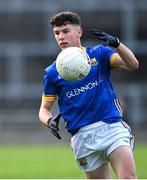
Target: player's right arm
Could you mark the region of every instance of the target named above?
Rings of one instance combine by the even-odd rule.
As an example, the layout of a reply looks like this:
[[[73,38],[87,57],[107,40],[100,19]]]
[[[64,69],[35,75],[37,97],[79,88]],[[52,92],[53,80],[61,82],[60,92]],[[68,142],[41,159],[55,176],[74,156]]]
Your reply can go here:
[[[42,123],[46,126],[48,126],[48,121],[51,117],[52,119],[51,109],[54,103],[54,101],[46,101],[43,99],[42,99],[40,108],[39,113],[39,118]]]
[[[56,101],[57,95],[57,90],[55,85],[54,87],[54,83],[52,77],[54,72],[55,64],[52,65],[45,69],[44,74],[44,92],[43,92],[41,104],[39,112],[39,118],[42,123],[47,127],[50,129],[51,133],[59,139],[61,139],[60,135],[59,134],[59,128],[58,128],[61,115],[61,113],[58,114],[54,117],[52,117],[52,112],[51,114],[52,107],[55,101]]]
[[[39,118],[42,123],[47,127],[50,129],[52,134],[59,139],[61,139],[61,136],[59,134],[59,130],[58,125],[59,127],[59,121],[61,117],[61,113],[58,114],[54,117],[52,117],[51,110],[54,103],[54,101],[46,101],[42,99],[42,100],[39,112]]]
[[[53,105],[56,100],[56,90],[51,78],[52,76],[51,77],[53,66],[50,66],[48,67],[44,70],[44,88],[41,100],[41,104],[39,112],[39,118],[42,123],[46,126],[48,126],[48,124],[47,124],[49,119],[53,117],[52,116],[51,110]]]

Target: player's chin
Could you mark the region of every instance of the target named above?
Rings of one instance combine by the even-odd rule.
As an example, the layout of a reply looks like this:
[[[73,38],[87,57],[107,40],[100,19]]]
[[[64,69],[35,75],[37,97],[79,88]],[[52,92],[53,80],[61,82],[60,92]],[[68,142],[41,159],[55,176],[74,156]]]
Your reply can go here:
[[[63,44],[65,45],[60,45],[60,48],[63,50],[69,47],[71,47],[67,44]]]

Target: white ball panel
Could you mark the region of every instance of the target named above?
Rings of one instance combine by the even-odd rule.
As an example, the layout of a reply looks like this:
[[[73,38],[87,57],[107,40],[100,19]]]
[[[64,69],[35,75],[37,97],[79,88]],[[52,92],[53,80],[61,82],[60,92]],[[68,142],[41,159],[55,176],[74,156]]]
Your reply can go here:
[[[56,62],[56,67],[59,74],[65,79],[71,81],[75,81],[80,80],[87,76],[89,73],[91,68],[90,61],[90,60],[87,54],[81,48],[75,47],[69,47],[71,48],[67,48],[62,51],[61,52],[58,56]]]

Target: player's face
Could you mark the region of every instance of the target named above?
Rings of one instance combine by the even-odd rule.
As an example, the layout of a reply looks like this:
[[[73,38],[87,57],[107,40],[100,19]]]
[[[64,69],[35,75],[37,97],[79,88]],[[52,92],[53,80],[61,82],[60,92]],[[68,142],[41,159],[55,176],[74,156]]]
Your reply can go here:
[[[57,41],[57,43],[61,49],[64,49],[68,47],[74,47],[72,46],[80,47],[81,45],[81,43],[80,38],[82,34],[82,30],[81,27],[69,24],[61,26],[55,26],[53,29],[56,41]]]

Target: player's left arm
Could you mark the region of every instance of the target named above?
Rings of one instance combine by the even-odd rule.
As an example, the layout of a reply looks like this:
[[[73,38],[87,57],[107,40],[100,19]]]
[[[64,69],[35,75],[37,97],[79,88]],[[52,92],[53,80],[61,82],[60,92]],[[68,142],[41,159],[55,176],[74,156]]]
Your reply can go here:
[[[118,54],[113,54],[111,58],[110,59],[111,66],[114,68],[122,69],[126,69],[130,71],[136,70],[137,69],[139,65],[138,61],[131,50],[122,43],[120,42],[118,38],[107,33],[96,29],[91,29],[91,31],[94,35],[98,37],[98,39],[104,42],[103,44],[115,48]]]
[[[139,67],[139,63],[132,51],[122,43],[120,42],[119,46],[115,48],[118,54],[115,58],[113,62],[113,67],[116,68],[121,69],[125,69],[131,71],[135,70]]]

